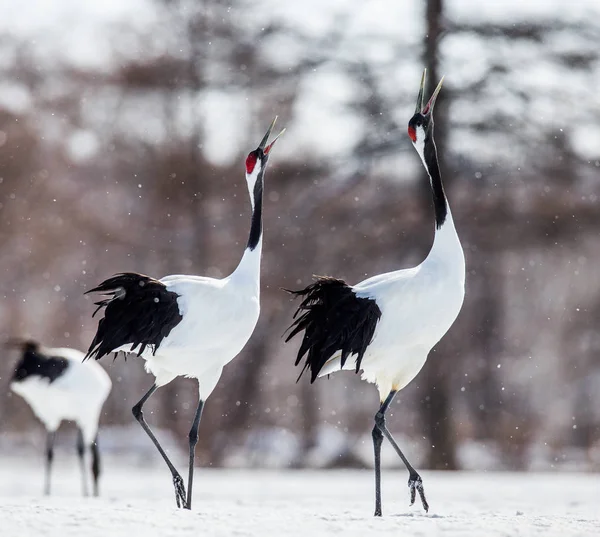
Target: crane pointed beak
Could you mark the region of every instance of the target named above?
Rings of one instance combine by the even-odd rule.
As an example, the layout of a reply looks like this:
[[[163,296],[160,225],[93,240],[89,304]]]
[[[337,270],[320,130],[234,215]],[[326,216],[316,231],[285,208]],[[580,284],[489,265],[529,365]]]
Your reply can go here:
[[[422,110],[423,115],[431,114],[433,110],[437,97],[443,85],[444,77],[442,77],[428,102]]]
[[[423,108],[424,94],[424,90],[426,75],[426,69],[424,69],[421,80],[419,92],[417,98],[417,102],[415,112],[415,114],[421,113],[421,112]]]
[[[261,141],[258,147],[260,149],[264,152],[269,138],[273,129],[274,126],[277,120],[277,116],[275,116],[268,130]]]
[[[264,150],[264,154],[267,155],[268,155],[271,149],[274,145],[281,135],[283,135],[286,129],[284,128],[272,141]]]

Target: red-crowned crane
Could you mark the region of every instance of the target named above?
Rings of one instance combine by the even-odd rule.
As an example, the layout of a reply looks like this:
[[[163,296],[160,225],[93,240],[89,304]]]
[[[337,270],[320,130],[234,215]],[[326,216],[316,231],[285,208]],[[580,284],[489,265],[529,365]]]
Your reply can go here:
[[[98,310],[104,309],[104,317],[99,321],[97,331],[86,356],[97,359],[119,351],[136,353],[144,359],[147,371],[155,375],[155,383],[132,409],[133,414],[157,448],[172,474],[177,505],[191,510],[195,451],[203,406],[219,380],[223,367],[237,356],[252,335],[259,316],[260,265],[262,246],[263,179],[272,147],[283,131],[268,145],[268,140],[275,123],[276,117],[257,148],[246,157],[246,179],[252,207],[252,214],[249,238],[240,263],[232,274],[222,279],[183,275],[173,275],[158,279],[135,273],[121,273],[103,282],[87,293],[101,293],[109,297],[96,303]],[[179,376],[197,378],[199,385],[199,400],[189,435],[189,459],[187,497],[183,480],[144,419],[142,407],[154,392]]]
[[[20,349],[21,357],[15,367],[10,386],[12,391],[22,397],[43,424],[47,432],[45,484],[44,489],[46,496],[51,492],[51,469],[53,460],[55,436],[60,424],[63,420],[70,420],[75,422],[78,428],[77,449],[81,467],[83,494],[87,496],[88,491],[85,462],[86,452],[91,453],[91,467],[94,496],[99,495],[100,455],[98,445],[98,425],[103,405],[109,394],[112,386],[109,376],[99,364],[83,362],[84,352],[69,348],[46,348],[32,340],[12,340],[6,345]]]
[[[405,457],[386,426],[385,415],[396,393],[407,385],[421,370],[431,349],[444,335],[454,322],[462,306],[465,292],[465,260],[442,183],[434,138],[433,108],[442,84],[441,80],[428,102],[424,104],[425,71],[422,78],[415,112],[408,124],[408,134],[426,169],[429,178],[435,213],[435,234],[432,247],[426,259],[416,267],[377,275],[352,286],[340,279],[320,278],[304,289],[293,293],[302,298],[287,340],[304,331],[303,339],[296,359],[296,366],[305,358],[302,372],[310,370],[311,380],[344,369],[361,371],[363,380],[377,384],[381,405],[375,416],[375,423],[372,433],[374,449],[376,495],[375,516],[381,516],[381,488],[380,451],[385,435],[409,471],[409,487],[412,505],[418,490],[425,511],[428,507],[421,477]]]

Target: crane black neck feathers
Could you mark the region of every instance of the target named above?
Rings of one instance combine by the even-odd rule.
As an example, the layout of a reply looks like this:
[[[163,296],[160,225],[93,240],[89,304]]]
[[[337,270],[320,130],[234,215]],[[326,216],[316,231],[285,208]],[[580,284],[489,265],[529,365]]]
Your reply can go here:
[[[425,163],[430,179],[434,206],[436,225],[436,229],[440,229],[446,221],[448,210],[447,201],[442,182],[435,143],[433,137],[433,124],[426,134],[424,145],[424,157]]]
[[[259,174],[255,183],[252,195],[253,197],[253,208],[250,232],[248,242],[246,248],[252,251],[255,249],[259,242],[262,234],[262,213],[263,191],[263,186],[264,166],[266,166],[266,159],[263,163],[263,167]]]
[[[40,351],[36,344],[36,347],[28,346],[24,348],[22,357],[18,364],[16,365],[12,380],[14,382],[20,382],[30,377],[36,376],[47,379],[51,383],[61,376],[69,366],[68,360],[59,356],[49,356]]]

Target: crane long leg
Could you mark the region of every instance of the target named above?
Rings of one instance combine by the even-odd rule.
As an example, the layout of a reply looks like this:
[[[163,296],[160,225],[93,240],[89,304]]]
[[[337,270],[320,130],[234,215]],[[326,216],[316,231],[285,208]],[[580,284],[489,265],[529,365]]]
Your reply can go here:
[[[77,442],[77,449],[80,465],[81,476],[82,482],[82,492],[83,496],[88,496],[88,492],[86,475],[85,462],[85,444],[82,430],[78,427]]]
[[[375,464],[376,503],[374,516],[382,516],[381,499],[381,446],[383,442],[383,433],[378,422],[378,416],[384,416],[396,393],[395,391],[392,391],[381,405],[379,410],[375,417],[375,424],[372,433],[374,446]],[[384,427],[386,422],[383,419]]]
[[[195,454],[195,450],[199,437],[199,426],[204,405],[204,401],[200,399],[196,411],[193,423],[189,433],[189,463],[188,478],[187,501],[186,508],[191,510],[192,499],[193,481]]]
[[[381,446],[383,442],[383,435],[379,428],[375,424],[372,433],[374,448],[375,472],[375,511],[374,516],[382,516],[381,499],[381,460],[380,456],[381,452]]]
[[[156,384],[153,385],[137,404],[132,409],[132,413],[154,444],[163,458],[171,472],[175,489],[176,502],[178,507],[186,507],[186,499],[184,483],[182,478],[170,460],[155,436],[146,422],[143,415],[142,408],[145,403],[158,388]]]
[[[47,434],[46,453],[46,461],[45,484],[44,491],[45,495],[50,495],[51,487],[50,480],[51,482],[51,468],[53,460],[54,454],[54,450],[55,432],[50,430]]]
[[[99,496],[99,477],[101,469],[100,462],[100,456],[98,446],[98,435],[97,435],[91,445],[92,461],[93,488],[94,492],[94,496]]]
[[[408,485],[411,497],[411,505],[414,504],[417,490],[418,492],[424,509],[428,513],[429,506],[426,500],[423,483],[421,477],[409,462],[398,445],[386,426],[385,419],[385,414],[397,392],[393,389],[382,404],[379,411],[375,417],[375,425],[388,440],[405,465],[409,473],[409,478]],[[376,472],[376,487],[379,481]],[[377,514],[377,502],[376,504],[376,516]],[[381,512],[381,506],[379,503],[379,509]],[[376,503],[377,501],[377,490],[376,492]]]

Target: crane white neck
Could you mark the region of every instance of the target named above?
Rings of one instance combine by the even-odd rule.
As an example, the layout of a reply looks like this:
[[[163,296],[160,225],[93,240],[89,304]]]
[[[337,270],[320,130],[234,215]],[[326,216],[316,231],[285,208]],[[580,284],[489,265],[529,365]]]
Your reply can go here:
[[[263,239],[262,218],[263,192],[263,179],[266,162],[259,161],[251,174],[246,174],[248,187],[252,209],[252,213],[250,231],[248,241],[242,258],[238,266],[231,277],[241,283],[252,285],[256,287],[257,295],[260,284],[260,265]]]
[[[419,133],[415,143],[415,147],[424,165],[429,177],[434,205],[436,227],[436,231],[441,229],[446,222],[449,215],[449,207],[443,186],[438,162],[436,146],[433,137],[433,127],[426,131],[420,127],[418,129]]]
[[[427,132],[423,129],[419,129],[417,140],[414,145],[426,169],[430,182],[435,214],[435,234],[434,241],[430,255],[450,256],[454,252],[460,251],[460,258],[464,259],[459,239],[456,231],[451,212],[444,190],[437,155],[437,151],[433,137],[433,125]]]

